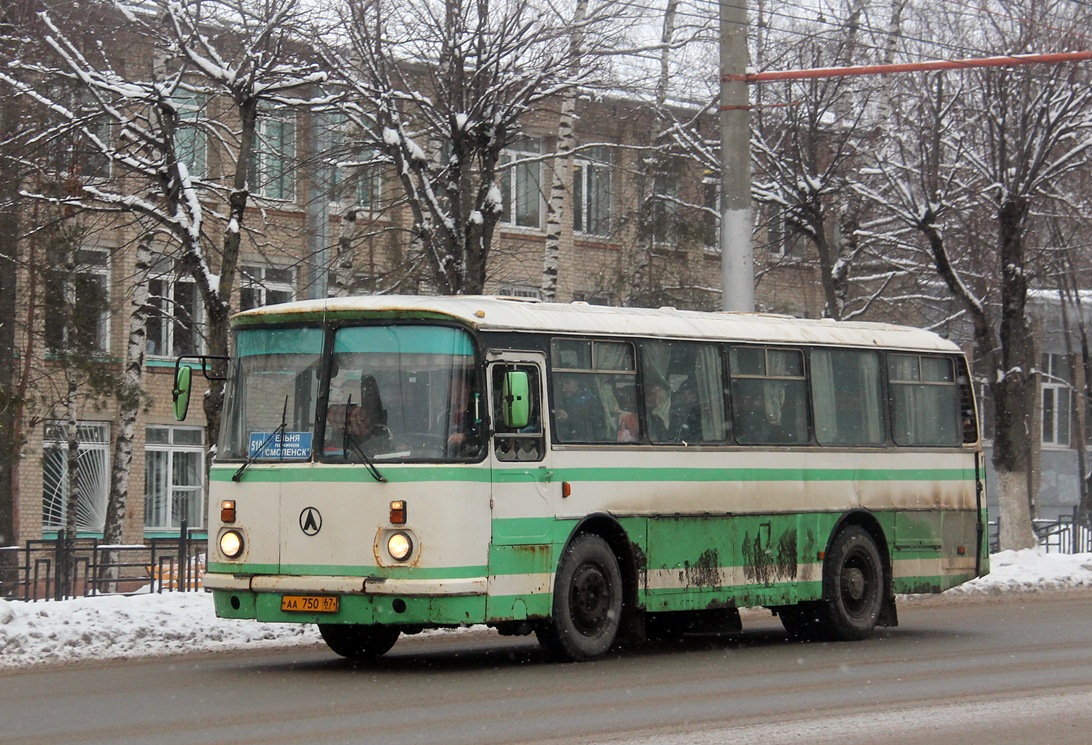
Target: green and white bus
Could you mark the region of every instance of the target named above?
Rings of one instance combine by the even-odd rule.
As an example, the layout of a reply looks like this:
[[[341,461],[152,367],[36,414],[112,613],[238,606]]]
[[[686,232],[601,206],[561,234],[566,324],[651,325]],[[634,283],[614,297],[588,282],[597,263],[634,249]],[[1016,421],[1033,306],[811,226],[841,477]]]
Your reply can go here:
[[[866,638],[877,625],[896,625],[896,594],[940,592],[987,572],[983,459],[967,360],[955,345],[930,332],[905,327],[772,316],[537,303],[497,297],[372,296],[287,303],[237,314],[220,441],[211,472],[207,587],[220,617],[316,624],[332,651],[353,659],[387,652],[402,633],[486,623],[503,634],[533,634],[562,659],[586,660],[601,656],[619,639],[739,628],[739,607],[766,606],[797,636],[849,640]],[[190,395],[189,372],[184,366],[176,387],[176,414]]]

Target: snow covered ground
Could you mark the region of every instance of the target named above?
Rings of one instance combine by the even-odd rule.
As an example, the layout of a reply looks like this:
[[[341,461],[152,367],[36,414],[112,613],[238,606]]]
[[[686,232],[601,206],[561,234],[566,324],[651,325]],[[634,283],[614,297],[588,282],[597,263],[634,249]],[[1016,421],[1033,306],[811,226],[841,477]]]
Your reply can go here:
[[[250,621],[234,621],[215,618],[210,594],[193,592],[123,597],[84,598],[58,602],[12,602],[0,600],[0,669],[98,659],[120,659],[246,648],[250,649],[322,644],[316,629],[310,625],[267,624]],[[1006,593],[1028,593],[1092,586],[1092,554],[1064,555],[1030,551],[1002,552],[991,557],[991,575],[949,591],[949,595],[996,595]]]

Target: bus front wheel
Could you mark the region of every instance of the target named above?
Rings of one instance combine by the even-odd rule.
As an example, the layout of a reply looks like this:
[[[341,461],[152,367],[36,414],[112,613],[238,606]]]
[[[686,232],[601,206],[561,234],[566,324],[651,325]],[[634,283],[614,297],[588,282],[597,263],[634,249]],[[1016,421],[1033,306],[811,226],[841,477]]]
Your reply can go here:
[[[573,661],[584,661],[593,659],[608,651],[614,642],[620,627],[622,603],[622,578],[617,559],[608,544],[597,535],[583,534],[573,540],[563,554],[555,579],[552,619],[549,625],[536,631],[539,640],[546,649],[557,655]]]
[[[825,628],[831,638],[846,641],[866,639],[872,633],[879,619],[884,597],[884,571],[881,556],[870,533],[860,526],[848,526],[839,533],[831,545],[823,567]]]
[[[393,627],[377,625],[333,624],[318,624],[319,631],[327,646],[338,655],[353,660],[377,659],[391,649],[399,637],[399,630]]]

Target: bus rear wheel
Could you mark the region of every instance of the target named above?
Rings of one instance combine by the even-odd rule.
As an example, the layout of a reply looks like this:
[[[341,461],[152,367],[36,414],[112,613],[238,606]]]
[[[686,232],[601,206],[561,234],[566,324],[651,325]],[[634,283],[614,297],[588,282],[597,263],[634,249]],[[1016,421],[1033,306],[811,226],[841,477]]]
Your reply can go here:
[[[548,625],[535,631],[539,641],[546,649],[560,657],[575,661],[591,660],[608,651],[615,641],[620,627],[622,603],[622,578],[617,559],[608,544],[597,535],[583,534],[574,539],[563,553],[555,579],[552,619]]]
[[[878,622],[884,599],[884,570],[880,553],[870,533],[860,526],[848,526],[840,532],[830,546],[823,569],[825,630],[830,638],[842,641],[851,641],[864,639],[871,635]]]
[[[377,659],[391,649],[399,637],[399,630],[393,627],[377,625],[333,624],[319,624],[318,628],[323,639],[329,648],[338,655],[353,660]]]

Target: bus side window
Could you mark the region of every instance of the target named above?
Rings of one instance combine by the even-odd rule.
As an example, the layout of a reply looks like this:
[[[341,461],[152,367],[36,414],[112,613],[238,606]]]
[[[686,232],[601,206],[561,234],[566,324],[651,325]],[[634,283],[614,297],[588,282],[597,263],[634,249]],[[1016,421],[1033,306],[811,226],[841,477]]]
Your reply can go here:
[[[544,441],[541,414],[541,385],[538,367],[531,365],[513,365],[497,364],[492,367],[492,419],[494,427],[494,450],[498,460],[507,461],[537,461],[542,459],[544,452]],[[526,372],[529,380],[529,415],[526,426],[517,427],[505,425],[503,393],[505,375],[512,371]]]
[[[781,349],[757,347],[731,347],[730,354],[733,423],[737,442],[744,444],[806,444],[808,440],[807,400],[802,351],[795,349]]]

